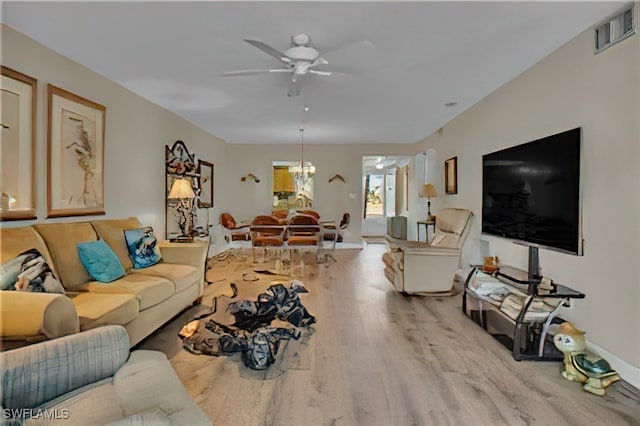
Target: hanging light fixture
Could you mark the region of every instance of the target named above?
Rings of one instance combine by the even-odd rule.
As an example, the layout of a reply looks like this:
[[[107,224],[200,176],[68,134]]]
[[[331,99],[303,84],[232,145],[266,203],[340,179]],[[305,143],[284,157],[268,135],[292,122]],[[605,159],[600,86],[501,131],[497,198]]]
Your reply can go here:
[[[301,176],[297,177],[306,178],[310,174],[315,174],[315,166],[308,162],[304,163],[304,127],[299,127],[300,135],[300,162],[298,165],[289,167],[289,172],[294,173]]]

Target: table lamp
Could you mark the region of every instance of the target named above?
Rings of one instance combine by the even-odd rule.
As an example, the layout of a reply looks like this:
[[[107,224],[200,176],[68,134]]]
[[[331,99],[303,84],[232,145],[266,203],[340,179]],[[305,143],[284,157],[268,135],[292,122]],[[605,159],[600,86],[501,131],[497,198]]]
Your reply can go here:
[[[432,216],[430,210],[430,198],[438,196],[437,191],[434,185],[430,183],[425,183],[421,188],[419,194],[420,198],[427,198],[427,205],[428,209],[427,216],[427,220],[431,220]]]
[[[181,178],[174,181],[169,194],[167,198],[170,200],[176,200],[177,202],[176,209],[179,214],[178,220],[178,224],[180,228],[181,234],[177,239],[183,239],[188,238],[188,230],[190,231],[193,227],[192,201],[196,196],[192,187],[191,181],[185,178]]]

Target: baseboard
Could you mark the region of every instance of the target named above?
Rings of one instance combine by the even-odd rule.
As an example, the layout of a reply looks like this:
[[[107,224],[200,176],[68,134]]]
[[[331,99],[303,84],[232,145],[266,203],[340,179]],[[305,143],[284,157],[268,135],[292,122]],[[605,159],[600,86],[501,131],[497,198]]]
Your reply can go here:
[[[603,348],[593,343],[588,341],[587,344],[589,348],[607,360],[609,363],[617,372],[622,379],[636,388],[640,390],[640,368],[630,364]]]

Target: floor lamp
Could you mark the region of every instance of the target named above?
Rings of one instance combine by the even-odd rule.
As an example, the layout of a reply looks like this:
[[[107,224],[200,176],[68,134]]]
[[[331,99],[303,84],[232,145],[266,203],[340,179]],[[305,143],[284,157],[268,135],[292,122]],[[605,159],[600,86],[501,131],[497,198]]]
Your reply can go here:
[[[189,239],[189,233],[193,228],[193,222],[192,203],[196,196],[192,187],[191,181],[185,178],[181,178],[174,181],[169,194],[167,198],[170,200],[175,200],[177,204],[176,209],[178,213],[178,224],[180,229],[181,235],[174,239],[177,241]]]

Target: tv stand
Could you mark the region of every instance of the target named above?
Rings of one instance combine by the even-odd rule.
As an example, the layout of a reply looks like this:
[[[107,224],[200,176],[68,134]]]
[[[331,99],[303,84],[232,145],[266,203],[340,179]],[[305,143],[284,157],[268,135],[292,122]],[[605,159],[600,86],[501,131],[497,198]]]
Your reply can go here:
[[[475,266],[467,277],[464,286],[462,309],[465,314],[512,351],[515,360],[563,360],[563,354],[553,346],[553,337],[556,325],[565,321],[557,315],[561,308],[572,299],[583,299],[584,294],[554,282],[551,289],[544,291],[538,287],[539,279],[531,278],[529,272],[503,265],[500,269],[492,274],[486,274]]]

